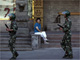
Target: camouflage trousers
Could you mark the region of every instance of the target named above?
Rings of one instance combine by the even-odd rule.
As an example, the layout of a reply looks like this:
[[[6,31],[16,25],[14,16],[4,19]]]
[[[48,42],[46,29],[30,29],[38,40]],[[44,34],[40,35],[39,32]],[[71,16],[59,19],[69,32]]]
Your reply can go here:
[[[65,52],[65,54],[70,55],[72,55],[72,51],[71,38],[71,34],[69,32],[67,35],[66,33],[63,37],[62,41],[61,42],[61,46]]]
[[[12,51],[13,57],[17,58],[16,57],[16,55],[17,53],[15,49],[15,45],[16,39],[16,35],[12,36],[10,36],[9,44],[8,45],[10,49],[11,53]]]

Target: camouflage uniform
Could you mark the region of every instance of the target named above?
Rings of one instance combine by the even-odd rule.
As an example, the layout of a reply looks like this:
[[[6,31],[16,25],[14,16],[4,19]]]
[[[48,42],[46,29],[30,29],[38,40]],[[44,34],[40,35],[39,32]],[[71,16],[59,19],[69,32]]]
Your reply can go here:
[[[10,30],[11,29],[12,29],[14,30],[9,32],[10,37],[9,44],[10,51],[12,52],[13,56],[11,59],[17,59],[15,58],[19,55],[18,54],[15,49],[16,36],[16,33],[18,28],[17,24],[15,20],[11,20]]]
[[[63,25],[63,32],[65,33],[62,40],[61,45],[61,46],[65,52],[65,56],[64,57],[68,56],[72,58],[73,54],[72,56],[72,51],[71,38],[71,27],[72,23],[70,19],[67,17],[67,21],[66,19],[65,22]]]
[[[15,21],[11,21],[10,29],[13,29],[13,31],[9,33],[10,37],[9,44],[10,51],[12,52],[13,56],[14,57],[16,58],[17,51],[16,53],[15,47],[16,37],[17,25]]]

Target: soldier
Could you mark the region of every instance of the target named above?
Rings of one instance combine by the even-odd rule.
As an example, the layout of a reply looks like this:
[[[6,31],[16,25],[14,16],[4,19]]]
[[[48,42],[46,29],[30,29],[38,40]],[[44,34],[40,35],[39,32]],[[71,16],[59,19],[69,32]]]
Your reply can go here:
[[[65,11],[61,13],[64,14],[65,22],[63,25],[63,26],[64,27],[59,29],[62,30],[65,34],[62,40],[61,45],[61,46],[65,52],[65,55],[62,57],[68,59],[72,59],[73,57],[72,51],[71,38],[71,27],[72,23],[70,19],[69,20],[70,12],[69,11]]]
[[[11,22],[10,27],[11,28],[6,28],[6,29],[9,33],[10,37],[9,44],[10,51],[11,51],[13,55],[11,59],[17,59],[15,58],[19,55],[18,54],[15,49],[16,36],[16,34],[18,27],[15,20],[16,17],[14,13],[11,13],[7,16],[9,16]]]

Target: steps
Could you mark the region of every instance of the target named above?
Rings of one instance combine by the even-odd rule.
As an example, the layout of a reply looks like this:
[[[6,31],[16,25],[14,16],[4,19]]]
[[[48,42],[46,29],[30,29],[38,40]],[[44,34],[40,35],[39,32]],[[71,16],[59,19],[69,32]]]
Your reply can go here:
[[[41,47],[44,48],[53,48],[51,47],[56,48],[60,48],[61,47],[60,43],[63,37],[64,33],[62,32],[49,32],[51,31],[47,32],[48,40],[49,40],[49,44],[44,44],[42,43]],[[21,51],[32,51],[31,42],[31,38],[28,36],[21,35],[23,36],[19,35],[17,35],[16,43],[15,44],[16,50]],[[10,51],[8,45],[9,36],[8,33],[0,33],[0,51]],[[71,43],[72,41],[72,47],[80,47],[80,39],[79,35],[80,37],[79,32],[72,32],[72,38]]]
[[[31,51],[32,50],[31,45],[31,38],[28,36],[21,35],[23,36],[18,35],[16,39],[15,47],[17,47],[15,49],[19,51]],[[0,33],[0,51],[10,51],[8,45],[9,36],[8,33]]]
[[[46,48],[55,47],[61,47],[60,43],[63,37],[64,33],[62,32],[47,32],[48,40],[49,40],[49,44],[42,44],[42,48]],[[79,39],[80,39],[79,35],[80,37],[79,32],[72,32],[72,36],[71,41],[72,43],[72,47],[80,47],[80,42]]]

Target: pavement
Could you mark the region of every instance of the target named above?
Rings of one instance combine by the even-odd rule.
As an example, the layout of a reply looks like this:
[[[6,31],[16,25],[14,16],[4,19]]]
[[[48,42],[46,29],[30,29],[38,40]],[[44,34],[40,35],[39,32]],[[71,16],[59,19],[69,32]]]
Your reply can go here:
[[[62,58],[64,54],[64,50],[63,52],[62,48],[41,48],[41,49],[30,51],[18,51],[19,55],[16,60],[80,60],[80,48],[73,48],[73,57],[75,58],[71,59],[64,59]],[[0,60],[9,60],[12,56],[11,52],[9,51],[0,51]]]

